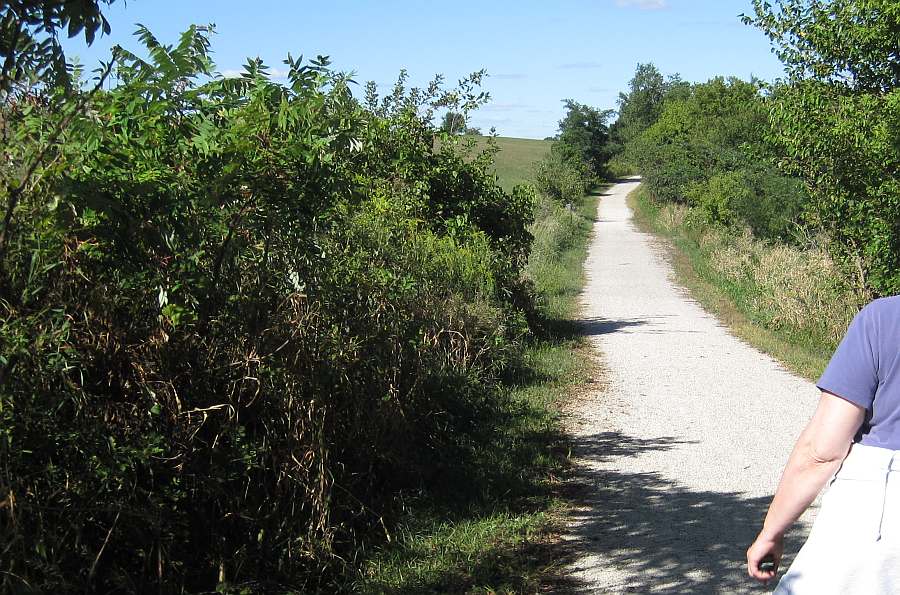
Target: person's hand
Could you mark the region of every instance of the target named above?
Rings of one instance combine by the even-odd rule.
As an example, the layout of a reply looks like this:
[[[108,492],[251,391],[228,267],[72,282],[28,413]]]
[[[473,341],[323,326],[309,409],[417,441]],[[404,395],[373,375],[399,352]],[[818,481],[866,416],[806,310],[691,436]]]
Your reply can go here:
[[[776,576],[784,549],[783,536],[771,537],[761,533],[747,551],[748,572],[750,576],[763,583],[767,583]],[[774,562],[774,569],[766,571],[760,569],[760,565],[768,555],[772,558],[769,559]]]

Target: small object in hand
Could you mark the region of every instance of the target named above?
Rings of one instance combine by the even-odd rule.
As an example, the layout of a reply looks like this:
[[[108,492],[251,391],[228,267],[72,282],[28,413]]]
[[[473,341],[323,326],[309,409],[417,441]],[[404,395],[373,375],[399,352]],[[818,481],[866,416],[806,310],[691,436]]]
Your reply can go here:
[[[763,572],[775,571],[775,562],[773,554],[769,554],[763,558],[759,564],[759,570]]]

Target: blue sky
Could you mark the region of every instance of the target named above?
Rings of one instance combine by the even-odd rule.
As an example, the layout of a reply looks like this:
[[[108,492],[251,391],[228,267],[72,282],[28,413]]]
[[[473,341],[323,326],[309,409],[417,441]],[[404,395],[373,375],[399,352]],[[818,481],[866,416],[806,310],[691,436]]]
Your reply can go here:
[[[686,81],[704,81],[716,75],[756,76],[770,81],[783,73],[763,33],[740,23],[739,14],[751,11],[750,0],[559,0],[555,2],[531,0],[495,0],[440,2],[401,0],[338,0],[311,2],[304,0],[179,0],[120,0],[105,10],[113,31],[86,50],[82,43],[69,42],[68,47],[88,67],[106,55],[114,42],[133,50],[138,47],[132,35],[136,22],[146,25],[163,43],[175,43],[178,33],[191,24],[215,23],[214,58],[221,73],[236,71],[250,57],[258,56],[277,69],[286,55],[329,55],[336,69],[355,73],[358,82],[373,80],[387,89],[402,68],[408,69],[413,84],[423,85],[439,72],[451,82],[483,67],[490,75],[484,86],[493,100],[471,117],[471,124],[487,130],[493,125],[502,136],[541,138],[554,134],[563,112],[561,100],[568,98],[600,108],[615,108],[619,91],[625,89],[638,63],[652,62],[665,74],[679,73]]]

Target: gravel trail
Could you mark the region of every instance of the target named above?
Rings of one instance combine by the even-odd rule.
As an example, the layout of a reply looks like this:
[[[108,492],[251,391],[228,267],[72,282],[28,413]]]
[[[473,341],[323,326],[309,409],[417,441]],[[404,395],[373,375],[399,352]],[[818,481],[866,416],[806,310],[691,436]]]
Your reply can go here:
[[[759,527],[793,442],[813,410],[819,394],[814,385],[785,371],[777,362],[734,337],[672,281],[672,272],[659,241],[635,228],[625,196],[639,184],[636,180],[614,185],[601,200],[586,268],[587,282],[582,298],[583,327],[596,350],[603,373],[602,386],[575,405],[570,426],[576,440],[577,478],[582,505],[573,515],[566,538],[574,562],[570,569],[575,593],[734,593],[766,591],[745,576],[744,553]],[[789,534],[787,563],[806,534],[806,522]]]

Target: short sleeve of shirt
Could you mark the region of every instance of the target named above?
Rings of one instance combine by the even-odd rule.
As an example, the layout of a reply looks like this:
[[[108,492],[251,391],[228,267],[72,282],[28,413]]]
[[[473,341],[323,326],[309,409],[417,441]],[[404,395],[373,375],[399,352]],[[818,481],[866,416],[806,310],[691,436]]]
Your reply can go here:
[[[875,326],[870,318],[870,308],[865,308],[856,315],[822,375],[817,382],[818,388],[870,410],[872,405],[878,384],[878,376],[875,346],[877,341],[874,336]]]

